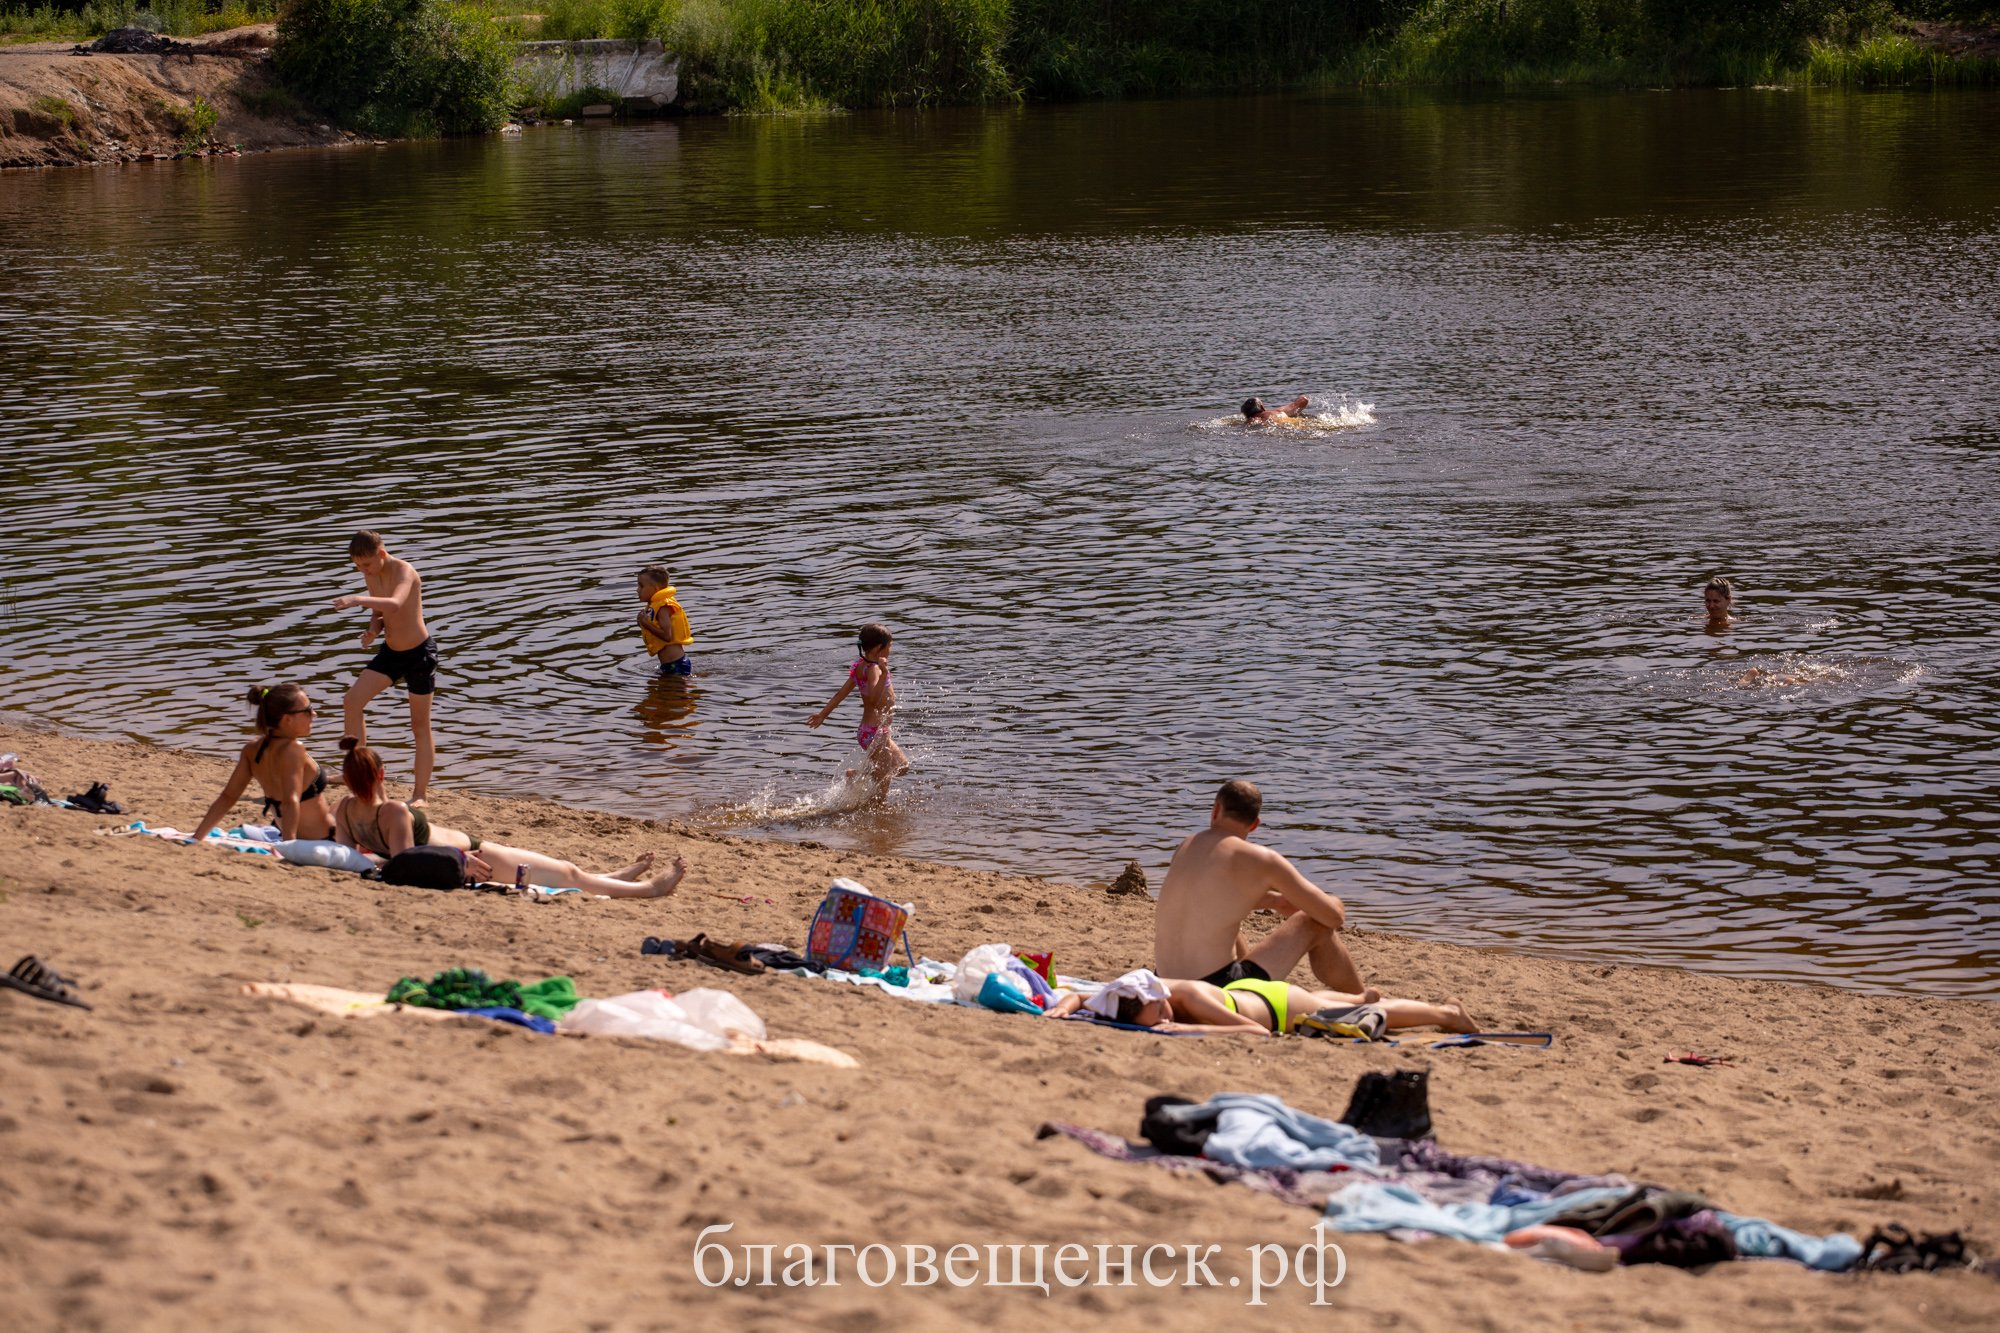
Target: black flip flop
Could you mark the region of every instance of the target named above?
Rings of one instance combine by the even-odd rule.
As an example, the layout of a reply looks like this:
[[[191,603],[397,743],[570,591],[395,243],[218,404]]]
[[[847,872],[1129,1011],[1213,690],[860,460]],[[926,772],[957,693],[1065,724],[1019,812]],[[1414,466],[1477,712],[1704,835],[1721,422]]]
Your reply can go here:
[[[109,814],[122,814],[123,810],[121,805],[108,799],[108,784],[103,782],[94,783],[85,793],[71,795],[65,799],[73,806],[90,813]]]
[[[93,1006],[76,996],[66,979],[31,955],[21,958],[11,971],[0,975],[0,983],[35,998],[90,1010]]]

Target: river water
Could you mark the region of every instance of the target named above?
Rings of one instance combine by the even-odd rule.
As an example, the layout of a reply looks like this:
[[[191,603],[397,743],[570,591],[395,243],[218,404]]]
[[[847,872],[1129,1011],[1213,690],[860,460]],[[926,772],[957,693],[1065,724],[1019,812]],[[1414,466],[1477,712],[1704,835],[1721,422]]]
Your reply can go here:
[[[1249,775],[1267,792],[1266,838],[1348,902],[1356,923],[1472,943],[1870,987],[2000,997],[2000,97],[1744,90],[1468,100],[1337,95],[532,130],[518,137],[0,177],[0,493],[10,523],[0,602],[0,709],[78,730],[224,752],[243,732],[246,683],[297,677],[331,700],[363,662],[344,538],[369,525],[420,567],[445,664],[437,701],[443,784],[1093,882],[1136,857],[1155,879],[1222,779]],[[839,685],[863,620],[894,627],[899,736],[916,763],[885,808],[836,809],[857,705],[817,732],[803,722]],[[653,682],[632,627],[634,570],[668,562],[698,635],[690,693]],[[1228,418],[1241,397],[1313,395],[1317,427],[1245,429]],[[1742,585],[1738,625],[1706,632],[1697,587],[1718,571]],[[397,695],[376,704],[375,737],[406,772],[408,732]]]

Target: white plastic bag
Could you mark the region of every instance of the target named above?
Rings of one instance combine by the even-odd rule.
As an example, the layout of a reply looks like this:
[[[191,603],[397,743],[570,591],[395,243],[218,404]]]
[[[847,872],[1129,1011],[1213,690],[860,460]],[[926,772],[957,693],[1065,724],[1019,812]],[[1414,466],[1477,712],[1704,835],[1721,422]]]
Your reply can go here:
[[[728,1039],[689,1022],[686,1010],[663,992],[654,990],[581,1001],[558,1026],[560,1031],[599,1035],[637,1036],[667,1040],[697,1050],[710,1051],[728,1048]]]
[[[1012,954],[1011,947],[1003,942],[978,946],[967,953],[959,962],[954,982],[954,995],[961,1004],[977,1004],[987,975],[995,971],[1007,972]]]
[[[767,1033],[763,1021],[737,996],[726,990],[703,988],[682,992],[675,1000],[685,1013],[687,1021],[700,1028],[726,1038],[738,1032],[753,1040],[765,1040]]]

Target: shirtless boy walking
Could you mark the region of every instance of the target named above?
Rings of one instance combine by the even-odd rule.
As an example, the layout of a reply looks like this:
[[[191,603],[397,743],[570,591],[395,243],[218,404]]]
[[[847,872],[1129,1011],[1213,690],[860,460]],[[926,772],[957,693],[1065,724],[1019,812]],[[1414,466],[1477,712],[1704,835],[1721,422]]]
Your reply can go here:
[[[349,558],[364,577],[368,595],[336,597],[331,606],[338,611],[360,606],[371,611],[370,621],[359,642],[365,650],[380,636],[384,643],[343,698],[344,731],[341,749],[346,750],[367,742],[364,709],[373,698],[398,682],[407,687],[415,751],[414,778],[409,806],[423,807],[435,759],[431,717],[438,657],[436,645],[423,620],[421,579],[411,563],[389,555],[378,532],[362,531],[349,540]]]
[[[1282,980],[1306,957],[1322,985],[1347,994],[1364,991],[1363,981],[1340,936],[1345,914],[1341,901],[1310,882],[1281,854],[1246,841],[1261,821],[1261,792],[1249,781],[1235,780],[1222,786],[1212,807],[1210,828],[1183,841],[1169,866],[1156,906],[1155,972],[1162,977],[1196,978],[1220,987],[1237,980]],[[1253,948],[1246,944],[1240,928],[1251,912],[1268,907],[1288,918]]]

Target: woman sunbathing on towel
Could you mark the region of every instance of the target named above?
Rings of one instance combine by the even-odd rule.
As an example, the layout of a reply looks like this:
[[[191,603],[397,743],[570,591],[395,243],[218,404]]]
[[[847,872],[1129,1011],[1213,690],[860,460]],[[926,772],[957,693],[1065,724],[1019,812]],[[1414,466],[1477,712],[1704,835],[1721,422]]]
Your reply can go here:
[[[384,771],[380,756],[364,744],[348,751],[341,774],[350,793],[333,811],[333,836],[342,843],[384,859],[416,845],[452,846],[467,851],[467,871],[478,880],[515,881],[517,869],[525,869],[527,882],[549,887],[567,887],[611,897],[645,898],[666,896],[675,890],[688,868],[685,858],[676,856],[670,870],[644,879],[655,858],[649,852],[627,867],[605,874],[586,873],[572,863],[543,854],[484,841],[476,836],[431,824],[426,810],[381,797]]]
[[[302,686],[289,682],[277,685],[253,687],[248,697],[257,710],[256,722],[259,738],[244,745],[224,790],[204,816],[191,838],[198,843],[205,839],[243,795],[253,777],[264,792],[264,818],[276,822],[282,839],[324,839],[331,836],[333,817],[324,796],[326,776],[306,750],[304,740],[310,734],[315,710]]]
[[[1065,1017],[1081,1008],[1114,1020],[1171,1033],[1223,1029],[1244,1036],[1294,1032],[1300,1020],[1325,1009],[1377,1003],[1385,1010],[1390,1030],[1433,1026],[1466,1034],[1479,1029],[1459,1001],[1440,1005],[1411,1000],[1386,999],[1372,986],[1357,994],[1328,991],[1312,991],[1280,981],[1242,979],[1221,987],[1199,980],[1161,979],[1143,968],[1121,977],[1093,996],[1067,995],[1047,1011],[1048,1017]]]

